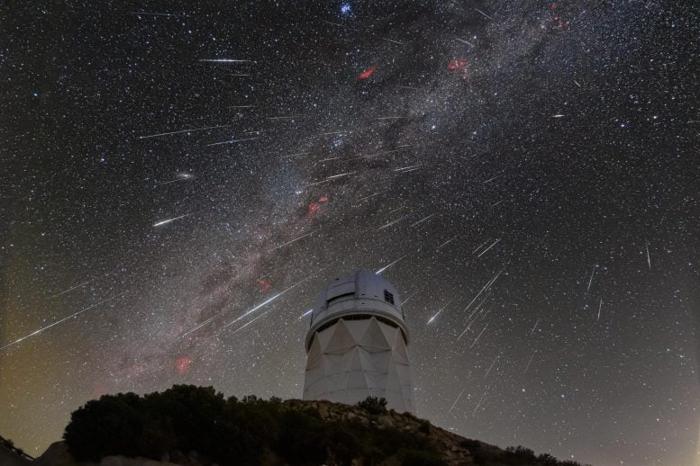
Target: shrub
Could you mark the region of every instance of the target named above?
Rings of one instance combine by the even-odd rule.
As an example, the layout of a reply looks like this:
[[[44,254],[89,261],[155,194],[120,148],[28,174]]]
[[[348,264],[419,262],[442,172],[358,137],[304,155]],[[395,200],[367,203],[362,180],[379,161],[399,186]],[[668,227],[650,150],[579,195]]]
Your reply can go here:
[[[386,399],[369,396],[364,400],[357,403],[357,406],[361,408],[371,415],[378,415],[383,414],[387,412],[387,403]]]

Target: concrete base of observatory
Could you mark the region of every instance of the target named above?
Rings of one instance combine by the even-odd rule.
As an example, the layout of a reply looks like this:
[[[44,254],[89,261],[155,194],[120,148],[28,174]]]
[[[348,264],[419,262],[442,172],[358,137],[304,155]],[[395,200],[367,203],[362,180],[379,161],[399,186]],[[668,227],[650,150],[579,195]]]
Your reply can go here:
[[[410,365],[407,350],[407,336],[402,314],[393,298],[396,292],[390,284],[380,277],[365,271],[359,271],[336,284],[334,291],[333,284],[322,298],[307,339],[307,363],[303,399],[321,399],[349,404],[354,404],[370,396],[386,399],[388,407],[399,412],[414,412]],[[377,288],[376,299],[373,290],[368,288]],[[392,302],[385,302],[385,298],[390,298]],[[335,296],[342,296],[341,301]]]

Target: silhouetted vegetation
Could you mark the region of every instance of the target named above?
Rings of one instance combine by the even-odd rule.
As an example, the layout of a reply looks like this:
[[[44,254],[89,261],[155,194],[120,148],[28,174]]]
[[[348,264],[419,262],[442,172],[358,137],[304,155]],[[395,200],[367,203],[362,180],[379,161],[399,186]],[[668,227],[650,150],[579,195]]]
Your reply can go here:
[[[399,415],[387,410],[386,399],[370,397],[353,407],[326,404],[323,408],[325,418],[321,417],[321,406],[302,402],[284,402],[277,398],[263,400],[253,396],[227,399],[210,387],[177,385],[165,391],[141,396],[131,393],[103,396],[98,400],[91,401],[73,413],[64,434],[64,438],[70,452],[77,460],[97,462],[105,456],[118,455],[201,465],[234,465],[283,464],[306,466],[325,464],[350,465],[354,459],[365,465],[398,464],[405,466],[446,466],[447,451],[436,451],[435,439],[451,435],[410,414]],[[513,447],[503,450],[477,441],[457,438],[459,455],[471,456],[476,466],[581,466],[571,461],[560,462],[548,454],[537,455],[525,447]],[[329,415],[331,405],[335,415]]]
[[[378,415],[383,414],[387,412],[387,400],[383,398],[379,398],[370,396],[356,404],[361,408],[371,415]]]
[[[363,457],[372,465],[394,456],[406,465],[444,465],[439,455],[424,437],[394,429],[378,428],[352,420],[323,421],[316,410],[290,407],[277,399],[266,401],[251,396],[238,400],[234,397],[226,399],[212,388],[179,385],[163,392],[139,396],[132,393],[102,396],[99,400],[91,401],[73,413],[63,436],[72,455],[79,461],[98,461],[103,457],[113,455],[173,460],[197,451],[201,463],[236,464],[259,464],[262,454],[272,454],[293,465],[319,465],[332,459],[338,464],[350,464],[353,458]],[[369,412],[379,414],[386,411],[386,401],[374,398],[360,404]]]

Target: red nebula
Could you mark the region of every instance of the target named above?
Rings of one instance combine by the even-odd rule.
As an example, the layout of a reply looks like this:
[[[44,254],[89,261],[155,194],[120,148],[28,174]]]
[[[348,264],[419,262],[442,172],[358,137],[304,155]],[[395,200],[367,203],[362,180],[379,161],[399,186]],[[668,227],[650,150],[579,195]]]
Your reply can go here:
[[[322,195],[324,196],[319,197],[318,201],[311,201],[308,206],[307,211],[307,218],[311,218],[315,216],[320,210],[322,205],[328,203],[329,199],[327,195]]]
[[[307,211],[307,217],[310,218],[316,215],[320,209],[321,205],[318,203],[314,201],[313,201],[309,203]]]
[[[175,363],[175,367],[179,375],[184,375],[188,373],[190,369],[192,363],[192,359],[187,356],[181,356],[176,359]]]
[[[555,2],[548,5],[548,9],[552,12],[552,16],[550,22],[552,28],[557,29],[563,31],[569,29],[570,21],[563,19],[560,15],[555,13],[559,5]]]
[[[357,79],[360,80],[365,80],[371,77],[374,73],[376,69],[376,66],[371,66],[358,75]]]
[[[265,293],[271,289],[272,285],[271,281],[268,279],[265,278],[261,279],[257,279],[256,281],[258,286],[261,293]]]
[[[468,64],[468,60],[464,58],[456,58],[451,60],[448,64],[448,70],[453,71],[466,71],[466,68]]]

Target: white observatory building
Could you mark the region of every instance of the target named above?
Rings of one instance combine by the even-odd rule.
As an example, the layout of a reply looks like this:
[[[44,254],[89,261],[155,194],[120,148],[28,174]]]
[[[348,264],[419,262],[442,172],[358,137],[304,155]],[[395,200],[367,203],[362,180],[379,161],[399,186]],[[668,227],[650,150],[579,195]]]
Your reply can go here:
[[[305,340],[307,359],[303,399],[321,399],[349,404],[354,404],[370,396],[386,399],[388,408],[401,412],[414,412],[411,373],[407,350],[409,336],[400,304],[399,295],[395,287],[381,276],[366,270],[358,270],[349,275],[337,278],[322,291],[312,312],[310,326]]]

